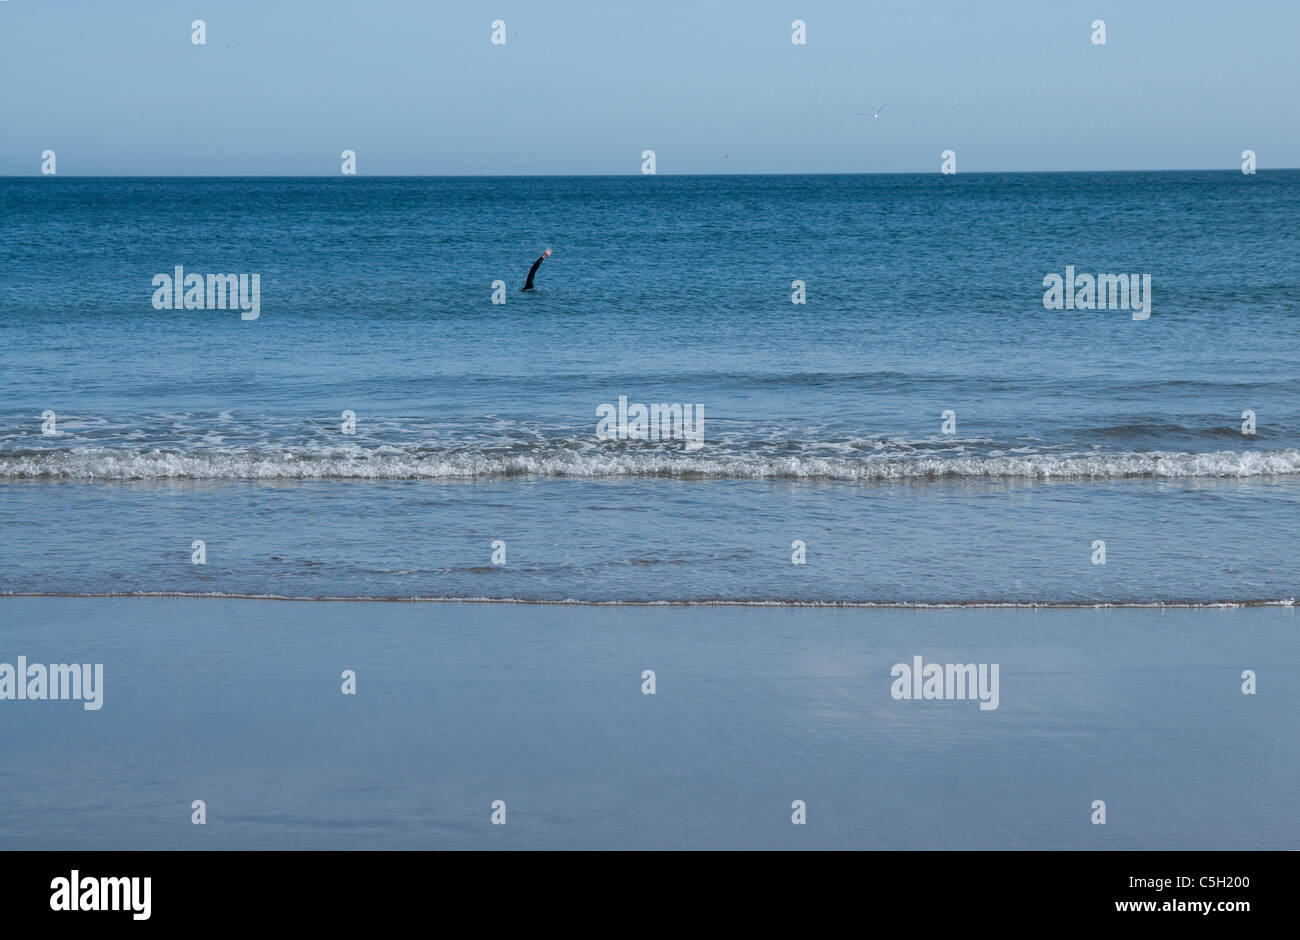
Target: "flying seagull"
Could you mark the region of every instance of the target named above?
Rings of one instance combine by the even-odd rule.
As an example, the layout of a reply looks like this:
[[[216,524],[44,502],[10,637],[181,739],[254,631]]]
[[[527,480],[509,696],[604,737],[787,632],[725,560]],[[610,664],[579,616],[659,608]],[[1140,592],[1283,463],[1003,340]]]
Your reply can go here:
[[[880,106],[882,107],[878,109],[871,115],[874,118],[878,118],[880,113],[886,108],[888,104]],[[867,112],[857,112],[861,116],[866,116]]]

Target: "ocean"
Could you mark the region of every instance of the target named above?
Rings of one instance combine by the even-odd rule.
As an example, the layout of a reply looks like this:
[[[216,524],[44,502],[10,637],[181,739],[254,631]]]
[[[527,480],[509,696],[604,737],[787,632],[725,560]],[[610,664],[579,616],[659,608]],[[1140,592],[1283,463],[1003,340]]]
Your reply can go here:
[[[1300,557],[1300,171],[740,177],[0,179],[0,797],[0,849],[674,848],[1295,848],[1297,837],[1296,557]],[[83,670],[82,703],[13,679],[31,663]],[[918,685],[928,662],[953,677],[937,699]],[[532,292],[521,291],[529,267],[549,247]],[[979,691],[952,685],[968,664]]]
[[[5,178],[0,186],[0,590],[7,593],[232,595],[298,598],[441,598],[543,601],[942,605],[1238,604],[1287,602],[1297,594],[1300,492],[1300,171],[913,175],[455,178]],[[184,273],[258,275],[256,320],[234,309],[176,309],[154,277]],[[1045,278],[1143,275],[1148,310],[1045,308]],[[647,441],[620,432],[619,402],[684,406],[699,435]],[[533,293],[519,291],[530,264],[549,246]]]

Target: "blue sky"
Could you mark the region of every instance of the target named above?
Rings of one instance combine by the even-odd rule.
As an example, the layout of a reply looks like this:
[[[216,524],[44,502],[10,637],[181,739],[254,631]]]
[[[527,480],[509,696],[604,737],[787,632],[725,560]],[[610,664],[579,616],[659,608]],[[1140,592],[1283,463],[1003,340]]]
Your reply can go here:
[[[0,175],[39,175],[41,150],[56,150],[59,175],[338,175],[341,151],[355,149],[359,175],[639,173],[642,149],[655,149],[658,173],[938,172],[942,149],[956,150],[960,172],[1019,170],[1238,168],[1242,149],[1256,150],[1260,169],[1300,166],[1300,1],[1247,0],[1229,5],[1201,0],[1008,0],[983,4],[967,0],[647,2],[336,0],[0,0]],[[190,22],[205,19],[208,45],[191,45]],[[507,21],[507,45],[490,44],[491,21]],[[1091,43],[1092,20],[1106,20],[1107,45]],[[789,41],[795,18],[807,22],[806,46]],[[879,118],[858,116],[885,105]]]

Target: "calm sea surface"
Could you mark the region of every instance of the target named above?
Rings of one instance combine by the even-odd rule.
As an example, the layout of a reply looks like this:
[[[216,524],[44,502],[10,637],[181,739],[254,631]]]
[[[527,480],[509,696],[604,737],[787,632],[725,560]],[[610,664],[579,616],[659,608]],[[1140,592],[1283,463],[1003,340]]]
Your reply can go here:
[[[164,592],[325,597],[481,597],[535,600],[949,603],[1201,603],[1286,600],[1300,593],[1300,171],[1064,174],[573,178],[208,179],[0,179],[0,593]],[[259,317],[245,321],[238,310],[154,309],[155,274],[258,274]],[[1129,310],[1044,309],[1045,276],[1150,274],[1151,317],[1136,321]],[[692,405],[701,443],[601,438],[598,414],[627,403]],[[534,294],[519,292],[530,264],[549,246]],[[506,304],[492,303],[495,280],[506,282]],[[1242,434],[1243,411],[1254,412],[1256,433]],[[799,280],[807,303],[790,302]]]

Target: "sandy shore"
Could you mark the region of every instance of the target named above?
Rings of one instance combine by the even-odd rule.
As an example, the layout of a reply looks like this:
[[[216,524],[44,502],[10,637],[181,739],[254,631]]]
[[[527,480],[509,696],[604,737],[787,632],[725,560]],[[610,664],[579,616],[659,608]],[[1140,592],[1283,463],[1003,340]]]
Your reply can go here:
[[[1293,608],[1206,610],[848,610],[781,608],[640,608],[414,603],[281,603],[251,600],[0,598],[0,663],[104,663],[103,708],[88,711],[75,701],[0,700],[0,847],[12,849],[289,848],[1294,848],[1300,845],[1300,763],[1297,619]],[[923,662],[999,664],[998,708],[981,710],[978,700],[895,700],[891,668]],[[1245,669],[1257,672],[1258,695],[1241,694]],[[191,824],[194,800],[206,801],[206,825]],[[1106,801],[1106,825],[1091,824],[1094,800]],[[795,800],[806,803],[806,826],[790,823]],[[340,692],[347,669],[356,670],[356,695]],[[491,824],[495,800],[506,803],[506,825]],[[655,671],[655,695],[643,695],[643,670]]]

